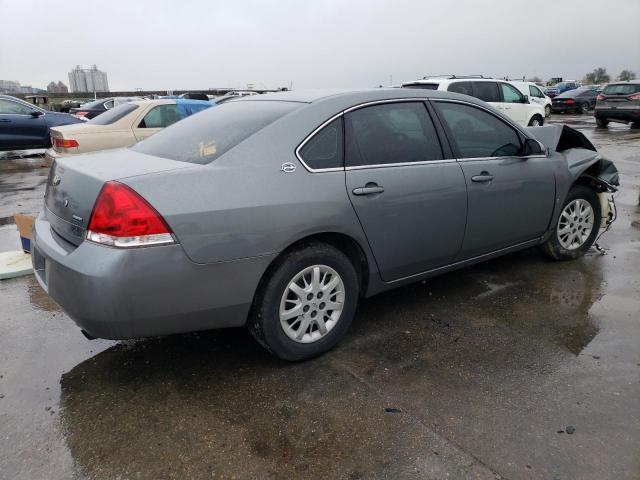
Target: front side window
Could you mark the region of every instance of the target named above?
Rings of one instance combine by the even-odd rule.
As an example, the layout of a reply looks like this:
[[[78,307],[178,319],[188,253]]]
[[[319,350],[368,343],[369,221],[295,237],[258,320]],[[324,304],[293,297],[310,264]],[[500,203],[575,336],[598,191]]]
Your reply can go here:
[[[343,166],[343,122],[342,118],[338,118],[327,125],[307,142],[299,151],[300,158],[312,169],[338,168]]]
[[[15,114],[28,115],[34,110],[27,106],[23,105],[19,103],[4,99],[0,99],[0,114]]]
[[[523,95],[514,87],[510,85],[505,83],[500,84],[503,96],[503,101],[506,103],[523,103],[524,99]]]
[[[511,156],[521,155],[521,142],[518,133],[510,126],[503,121],[489,113],[479,108],[464,104],[449,102],[435,101],[434,104],[442,120],[445,124],[456,146],[460,158],[477,158]]]
[[[476,97],[486,102],[500,102],[500,95],[497,83],[495,82],[474,82],[475,96]]]
[[[530,96],[538,98],[544,98],[544,94],[536,87],[532,85],[530,85],[529,88]]]
[[[346,166],[366,165],[377,165],[437,160],[442,159],[442,152],[435,129],[424,104],[420,102],[402,102],[376,105],[359,109],[347,114],[346,122],[347,152]]]
[[[473,96],[472,86],[471,82],[456,82],[449,85],[447,91],[457,93]]]
[[[180,120],[181,117],[175,104],[169,104],[165,105],[161,105],[154,107],[147,113],[139,124],[139,128],[164,128]]]

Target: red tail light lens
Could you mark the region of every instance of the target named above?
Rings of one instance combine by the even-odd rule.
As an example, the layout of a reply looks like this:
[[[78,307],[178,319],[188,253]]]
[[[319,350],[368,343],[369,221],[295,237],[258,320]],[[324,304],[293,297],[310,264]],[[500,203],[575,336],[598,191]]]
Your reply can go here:
[[[628,99],[631,100],[640,100],[640,92],[628,96]]]
[[[597,96],[597,100],[600,101],[604,100],[605,98],[606,97],[602,94],[598,94]]]
[[[79,145],[77,141],[73,139],[65,139],[53,137],[54,147],[57,148],[71,148],[78,147]]]
[[[575,100],[573,99],[569,99],[565,100],[565,103],[568,104],[574,104],[575,102]]]
[[[90,241],[116,247],[125,248],[176,243],[170,229],[160,214],[143,198],[136,192],[127,186],[118,182],[110,181],[104,185],[97,199],[90,219],[86,238]]]

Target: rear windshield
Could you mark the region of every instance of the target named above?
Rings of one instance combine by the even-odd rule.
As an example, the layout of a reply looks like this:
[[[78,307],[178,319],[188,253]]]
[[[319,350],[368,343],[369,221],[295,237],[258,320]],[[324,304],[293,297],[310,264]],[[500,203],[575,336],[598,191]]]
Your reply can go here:
[[[132,150],[151,155],[191,163],[208,164],[255,133],[300,106],[300,103],[275,101],[235,101],[212,107],[173,125],[134,146]]]
[[[609,85],[603,89],[603,93],[607,95],[627,95],[635,93],[640,91],[640,84],[615,84],[613,85]]]
[[[437,90],[439,84],[435,83],[417,83],[415,84],[409,84],[403,85],[403,88],[421,89],[432,90]]]
[[[138,105],[129,103],[130,104],[122,104],[113,108],[98,116],[86,122],[90,124],[101,125],[109,125],[114,123],[118,121],[138,108]]]
[[[86,103],[82,104],[81,107],[84,108],[90,109],[95,108],[101,106],[108,100],[104,99],[99,99]]]

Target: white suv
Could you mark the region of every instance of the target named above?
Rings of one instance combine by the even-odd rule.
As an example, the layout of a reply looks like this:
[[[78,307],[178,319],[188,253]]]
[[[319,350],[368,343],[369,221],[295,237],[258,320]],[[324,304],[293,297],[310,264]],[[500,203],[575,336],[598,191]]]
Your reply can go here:
[[[518,88],[524,95],[529,95],[529,101],[542,105],[545,110],[545,116],[549,116],[551,112],[552,99],[545,94],[542,87],[533,82],[523,81],[511,81],[510,83]]]
[[[402,84],[403,88],[429,89],[459,93],[469,95],[480,99],[490,104],[518,123],[525,126],[540,126],[544,124],[545,110],[543,106],[529,101],[528,95],[523,95],[518,88],[506,81],[479,77],[458,77],[453,76],[427,78]]]

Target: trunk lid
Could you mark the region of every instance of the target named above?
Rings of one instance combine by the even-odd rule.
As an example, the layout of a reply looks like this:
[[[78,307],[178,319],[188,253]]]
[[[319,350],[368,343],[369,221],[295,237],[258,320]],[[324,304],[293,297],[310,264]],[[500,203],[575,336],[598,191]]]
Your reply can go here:
[[[86,230],[96,199],[105,182],[131,177],[184,168],[192,168],[196,165],[147,155],[127,149],[119,149],[83,155],[60,158],[52,165],[46,187],[44,205],[45,214],[55,232],[66,240],[75,245],[79,245],[85,238]]]

